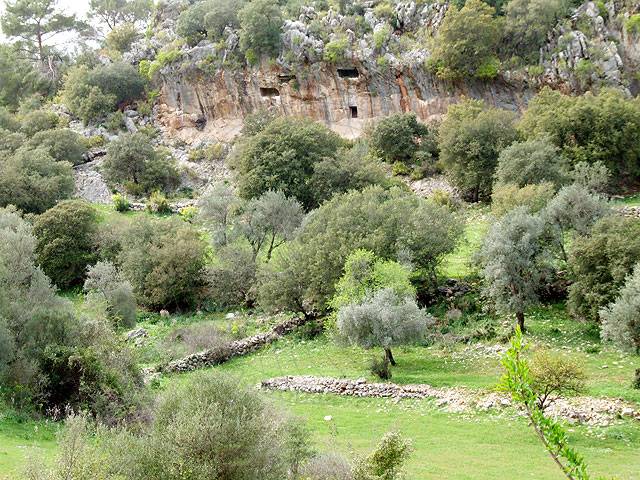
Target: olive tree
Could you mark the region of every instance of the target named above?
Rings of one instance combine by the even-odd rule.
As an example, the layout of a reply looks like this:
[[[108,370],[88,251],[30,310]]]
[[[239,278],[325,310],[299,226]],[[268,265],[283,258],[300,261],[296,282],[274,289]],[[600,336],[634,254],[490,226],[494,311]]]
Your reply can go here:
[[[601,321],[601,335],[603,340],[612,342],[620,347],[640,352],[640,294],[640,264],[636,264],[632,274],[627,277],[624,284],[620,290],[616,300],[600,310],[599,314]]]
[[[198,201],[198,214],[199,218],[211,232],[214,245],[219,246],[223,246],[227,244],[228,240],[228,231],[231,226],[235,210],[239,207],[240,201],[231,186],[223,183],[215,183]]]
[[[240,231],[250,244],[255,259],[262,248],[266,247],[266,258],[268,262],[271,258],[273,250],[288,240],[292,239],[303,218],[303,212],[301,204],[294,198],[288,198],[280,191],[267,191],[258,198],[252,199],[245,205],[237,223]]]
[[[135,325],[136,319],[136,303],[131,283],[124,279],[113,263],[101,261],[88,268],[84,288],[88,295],[97,297],[98,300],[106,303],[107,313],[116,326],[127,327],[131,327]]]
[[[565,243],[567,232],[574,232],[579,235],[586,235],[596,222],[610,213],[610,208],[604,198],[597,194],[591,192],[584,187],[574,184],[562,188],[548,203],[542,214],[549,227],[553,232],[553,236],[562,257],[566,262],[567,256]]]
[[[485,238],[478,257],[482,266],[482,275],[484,279],[484,291],[495,303],[499,311],[505,314],[515,314],[519,328],[524,332],[525,326],[525,310],[539,301],[537,291],[549,267],[549,256],[546,242],[544,221],[539,217],[529,213],[523,206],[509,212],[492,226]]]
[[[368,349],[374,347],[383,347],[386,360],[392,365],[396,365],[391,349],[396,346],[416,343],[423,339],[427,331],[427,326],[434,321],[423,311],[419,308],[413,298],[399,296],[391,289],[386,288],[380,290],[361,302],[345,305],[338,311],[337,324],[340,334],[350,342]]]

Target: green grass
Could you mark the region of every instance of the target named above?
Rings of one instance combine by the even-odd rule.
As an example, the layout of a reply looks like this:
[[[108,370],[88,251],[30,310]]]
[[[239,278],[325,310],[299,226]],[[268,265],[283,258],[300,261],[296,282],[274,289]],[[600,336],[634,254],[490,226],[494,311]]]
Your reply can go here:
[[[617,198],[613,200],[613,204],[619,206],[640,206],[640,193],[637,194],[626,196],[622,198]]]
[[[448,278],[463,278],[473,274],[474,270],[472,263],[473,254],[477,251],[481,244],[483,238],[488,229],[489,225],[487,217],[487,208],[482,206],[472,206],[467,208],[466,215],[467,218],[465,227],[463,237],[454,251],[445,257],[439,269],[440,274]]]
[[[18,415],[0,402],[0,480],[13,480],[19,476],[29,462],[34,461],[44,462],[51,461],[56,451],[56,433],[60,426],[54,422],[46,421],[35,421],[23,416]]]

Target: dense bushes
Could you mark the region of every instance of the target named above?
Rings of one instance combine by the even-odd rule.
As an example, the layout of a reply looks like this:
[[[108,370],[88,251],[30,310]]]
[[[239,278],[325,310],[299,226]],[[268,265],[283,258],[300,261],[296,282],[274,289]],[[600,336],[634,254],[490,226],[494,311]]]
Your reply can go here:
[[[281,42],[280,36],[283,19],[280,6],[269,0],[254,0],[244,5],[237,14],[240,22],[240,45],[249,63],[256,63],[262,56],[275,57],[279,54]]]
[[[450,106],[446,116],[439,129],[440,159],[445,170],[462,193],[472,201],[487,199],[491,192],[494,173],[501,151],[517,139],[517,133],[515,129],[515,115],[511,112],[494,108],[488,108],[479,100],[467,100]]]
[[[176,219],[167,220],[144,218],[130,225],[120,236],[120,251],[117,255],[116,262],[125,278],[130,281],[139,302],[151,308],[159,309],[163,308],[176,309],[193,307],[201,301],[206,281],[205,274],[205,243],[197,231],[180,220]]]
[[[178,174],[172,158],[167,152],[161,149],[155,149],[147,136],[142,133],[122,134],[108,146],[107,155],[103,168],[108,179],[112,182],[124,184],[125,188],[134,194],[148,193],[160,189],[167,191],[174,189],[178,183]]]
[[[443,255],[453,249],[461,231],[461,225],[448,209],[420,199],[411,193],[395,188],[384,190],[379,187],[370,187],[360,192],[354,191],[336,196],[312,213],[304,224],[296,240],[286,247],[277,251],[273,259],[260,274],[262,280],[259,293],[261,303],[268,308],[288,308],[307,312],[324,310],[334,291],[334,284],[341,277],[345,261],[351,252],[364,247],[383,259],[401,259],[411,264],[430,278]]]
[[[95,260],[94,237],[97,230],[97,215],[95,209],[85,201],[79,200],[68,200],[61,202],[38,217],[34,226],[34,232],[38,240],[36,248],[37,259],[39,264],[45,273],[58,287],[63,288],[81,284],[84,279],[87,267]]]
[[[87,274],[87,278],[84,284],[84,289],[87,294],[87,299],[90,300],[93,298],[100,302],[104,302],[108,316],[113,323],[115,327],[134,327],[136,320],[136,303],[131,284],[123,278],[121,274],[114,265],[108,262],[99,262],[88,268]]]
[[[569,307],[575,315],[591,320],[597,320],[599,310],[614,301],[627,276],[632,272],[634,266],[640,257],[640,223],[635,219],[616,216],[610,216],[602,219],[593,226],[589,235],[576,238],[573,243],[569,257],[569,266],[573,281],[569,289]]]
[[[65,129],[59,128],[57,129],[45,130],[37,133],[30,139],[28,144],[30,148],[34,149],[40,147],[44,148],[55,161],[65,161],[74,165],[78,165],[84,162],[84,155],[87,150],[82,141],[82,137],[70,129]]]
[[[40,213],[51,207],[58,201],[69,197],[74,189],[74,183],[71,164],[64,162],[56,162],[44,147],[33,150],[21,148],[12,154],[4,154],[0,151],[0,206],[6,206],[11,204],[26,212]]]
[[[287,196],[294,196],[307,210],[318,206],[318,193],[309,188],[315,165],[327,158],[333,158],[339,148],[344,145],[344,140],[323,125],[308,120],[289,118],[278,118],[268,123],[264,129],[255,135],[247,137],[239,147],[233,163],[238,172],[239,195],[244,198],[257,197],[269,190],[280,190]]]
[[[0,344],[4,347],[0,359],[0,379],[5,387],[4,391],[16,405],[42,408],[43,412],[53,415],[62,415],[68,407],[85,409],[107,422],[114,422],[129,414],[138,402],[140,378],[132,357],[115,337],[106,320],[98,310],[90,312],[81,317],[76,316],[72,305],[57,295],[49,280],[35,264],[36,239],[33,235],[30,226],[13,211],[0,209],[0,326]]]
[[[609,169],[617,180],[640,174],[640,143],[636,140],[640,135],[640,100],[626,97],[624,93],[617,90],[603,90],[598,96],[589,93],[579,96],[565,95],[557,91],[545,88],[530,102],[520,125],[520,130],[528,139],[546,134],[573,166],[580,162],[592,163],[600,161]]]
[[[82,66],[72,68],[67,75],[61,95],[66,106],[77,116],[85,122],[98,119],[122,106],[133,102],[142,98],[145,90],[145,81],[133,66],[123,63],[113,63],[103,66],[99,66],[92,70]]]
[[[266,480],[280,480],[297,477],[298,466],[308,455],[307,442],[300,427],[269,404],[255,391],[240,387],[237,381],[228,376],[200,375],[185,387],[172,388],[161,396],[151,422],[136,429],[99,429],[96,444],[85,420],[74,418],[70,428],[75,430],[76,435],[68,435],[62,443],[62,451],[70,452],[74,459],[71,465],[59,462],[59,467],[47,476],[44,472],[34,478],[65,478],[69,471],[83,472],[86,478],[112,478],[172,480],[178,478],[194,480],[226,479],[231,480],[261,479]]]
[[[224,30],[227,26],[234,28],[239,28],[238,13],[244,2],[235,0],[205,0],[194,4],[182,12],[178,18],[176,26],[176,32],[187,40],[189,44],[195,45],[200,41],[205,38],[216,41],[222,37]]]
[[[495,181],[498,185],[511,184],[521,187],[534,184],[549,182],[557,188],[565,181],[567,175],[565,162],[558,149],[545,137],[521,142],[515,142],[500,152],[495,173]]]

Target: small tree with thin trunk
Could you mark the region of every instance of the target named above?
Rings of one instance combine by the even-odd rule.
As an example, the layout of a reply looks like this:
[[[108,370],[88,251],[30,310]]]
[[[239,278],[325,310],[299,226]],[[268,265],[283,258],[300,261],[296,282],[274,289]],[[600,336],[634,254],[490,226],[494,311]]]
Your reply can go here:
[[[500,312],[506,314],[515,314],[520,330],[525,331],[525,310],[538,302],[537,290],[548,268],[549,257],[545,234],[545,225],[542,219],[527,212],[526,208],[520,207],[508,213],[491,228],[485,239],[479,255],[487,295],[492,298]]]
[[[396,365],[391,349],[393,347],[417,342],[424,338],[428,326],[432,321],[428,314],[419,308],[413,298],[399,296],[391,289],[385,288],[377,292],[371,297],[359,303],[354,303],[342,307],[338,313],[337,325],[340,333],[350,342],[361,346],[365,348],[380,347],[384,349],[386,360],[392,365]]]

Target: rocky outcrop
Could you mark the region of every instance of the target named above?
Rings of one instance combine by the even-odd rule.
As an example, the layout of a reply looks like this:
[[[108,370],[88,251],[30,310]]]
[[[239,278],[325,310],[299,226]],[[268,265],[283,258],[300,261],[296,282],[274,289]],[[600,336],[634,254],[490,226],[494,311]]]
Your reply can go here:
[[[75,196],[86,200],[93,203],[104,204],[110,204],[112,195],[111,191],[104,180],[100,172],[100,166],[105,159],[101,156],[96,157],[96,159],[74,167]]]
[[[438,388],[423,384],[400,385],[391,383],[370,383],[363,379],[355,380],[308,376],[285,376],[262,381],[260,387],[270,390],[291,391],[315,394],[331,394],[344,396],[401,399],[433,399],[439,407],[451,412],[462,412],[474,409],[479,410],[502,409],[513,405],[509,397],[500,393],[476,391],[460,387]],[[558,398],[546,409],[546,413],[553,417],[565,419],[572,423],[583,423],[591,425],[609,425],[617,419],[623,417],[635,418],[640,421],[640,412],[621,400],[586,397],[577,397],[572,399]]]
[[[406,41],[405,32],[435,37],[448,8],[448,1],[437,1],[424,6],[411,1],[395,3],[392,19],[378,18],[371,2],[361,2],[363,24],[358,25],[353,16],[344,16],[331,9],[325,14],[318,13],[311,6],[301,7],[299,18],[285,21],[282,28],[282,52],[276,60],[249,67],[238,50],[238,33],[228,28],[223,42],[204,41],[193,47],[182,47],[178,60],[160,69],[158,78],[161,88],[158,118],[174,135],[187,141],[208,136],[227,141],[239,133],[245,116],[260,109],[270,109],[284,115],[300,116],[322,122],[348,139],[359,136],[368,123],[393,113],[411,111],[424,121],[441,118],[449,105],[467,97],[482,99],[488,104],[516,111],[522,110],[538,89],[545,85],[573,92],[609,85],[636,92],[638,79],[632,73],[637,71],[640,50],[639,41],[622,27],[630,9],[618,0],[607,2],[605,14],[594,2],[586,2],[567,20],[562,20],[548,36],[548,44],[541,50],[538,68],[502,72],[496,79],[489,81],[470,80],[451,82],[437,78],[426,66],[430,55],[429,42]],[[161,13],[160,25],[169,30],[175,23],[175,17],[182,7],[173,4],[168,12]],[[337,43],[344,49],[331,57],[327,56],[327,45]],[[170,31],[167,41],[176,35]]]

